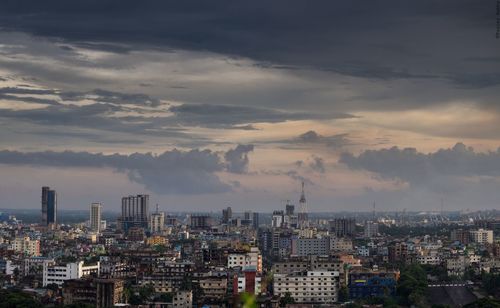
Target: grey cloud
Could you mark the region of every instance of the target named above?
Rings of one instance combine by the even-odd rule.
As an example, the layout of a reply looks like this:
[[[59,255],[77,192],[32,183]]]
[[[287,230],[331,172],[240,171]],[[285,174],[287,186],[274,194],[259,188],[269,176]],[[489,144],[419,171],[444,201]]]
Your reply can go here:
[[[354,116],[343,113],[324,113],[324,114],[308,112],[288,112],[276,109],[252,107],[248,106],[223,105],[209,104],[183,104],[176,106],[172,106],[169,110],[174,113],[176,117],[179,121],[188,125],[198,126],[217,127],[225,126],[232,127],[242,127],[237,124],[265,122],[272,123],[283,122],[289,120],[324,119],[336,119],[351,118]],[[245,126],[241,126],[245,129],[252,127]]]
[[[154,155],[150,153],[135,153],[128,155],[117,154],[105,155],[100,153],[78,152],[67,151],[63,152],[36,152],[0,151],[0,164],[63,167],[90,167],[99,168],[108,167],[127,174],[130,180],[142,184],[151,191],[161,194],[196,194],[219,193],[231,191],[232,186],[221,181],[216,173],[226,171],[226,164],[217,153],[209,150],[200,150],[180,151],[175,149],[158,155]],[[233,159],[227,168],[243,168],[244,163],[248,164],[248,158],[239,161],[231,154],[228,159]],[[245,150],[241,148],[235,152],[241,152]]]
[[[65,100],[80,100],[87,99],[91,96],[97,96],[92,98],[94,100],[100,102],[112,103],[121,104],[127,103],[128,104],[134,104],[142,106],[149,106],[156,107],[160,105],[160,100],[149,96],[144,94],[132,93],[125,93],[100,89],[96,89],[88,92],[60,92],[61,98]]]
[[[313,145],[323,145],[333,149],[339,149],[351,143],[348,138],[348,134],[338,134],[327,136],[320,135],[315,131],[311,130],[302,134],[297,137],[289,139],[272,141],[272,142],[279,143],[291,144],[299,146],[307,146],[309,147]]]
[[[313,160],[309,163],[309,167],[313,170],[320,173],[325,173],[326,169],[325,164],[323,158],[317,156],[313,156],[312,159]]]
[[[433,153],[426,154],[419,152],[414,148],[399,149],[398,147],[393,147],[389,149],[373,150],[367,150],[356,156],[350,153],[343,153],[340,158],[339,162],[343,163],[352,169],[369,171],[377,174],[386,179],[400,179],[413,185],[435,187],[436,183],[449,184],[451,178],[485,176],[496,177],[500,176],[500,150],[493,152],[475,152],[473,148],[468,147],[461,143],[457,143],[453,148],[445,149],[441,149]]]
[[[227,163],[227,167],[228,171],[235,173],[244,173],[247,171],[249,162],[248,153],[254,150],[254,145],[243,145],[239,144],[235,149],[228,150],[225,154],[225,159]]]
[[[304,176],[296,170],[261,170],[260,173],[264,175],[279,176],[286,176],[297,182],[303,182],[309,185],[315,185],[313,181],[308,178]]]
[[[452,70],[452,81],[462,74],[468,72],[468,68],[461,69],[456,65],[457,59],[450,57],[448,51],[460,53],[459,59],[472,58],[480,54],[485,58],[496,56],[491,21],[492,8],[479,1],[459,0],[436,1],[426,0],[403,3],[393,0],[382,3],[372,3],[364,1],[318,1],[311,5],[298,1],[224,1],[208,4],[203,1],[192,1],[187,4],[176,1],[145,1],[140,4],[132,0],[110,1],[104,5],[99,1],[76,1],[71,6],[59,1],[40,4],[37,0],[20,0],[13,2],[3,2],[0,7],[0,26],[6,29],[66,40],[82,46],[124,54],[135,48],[144,48],[168,50],[175,48],[198,50],[206,50],[217,53],[251,58],[266,65],[285,68],[310,67],[362,78],[391,79],[412,79],[447,78],[447,71]],[[485,84],[499,83],[495,76],[485,75]],[[463,47],[464,42],[482,42],[481,46]],[[462,81],[478,84],[476,80],[467,79]],[[436,44],[440,47],[443,52],[436,52]],[[433,31],[431,36],[421,34]],[[428,73],[432,69],[437,73]]]

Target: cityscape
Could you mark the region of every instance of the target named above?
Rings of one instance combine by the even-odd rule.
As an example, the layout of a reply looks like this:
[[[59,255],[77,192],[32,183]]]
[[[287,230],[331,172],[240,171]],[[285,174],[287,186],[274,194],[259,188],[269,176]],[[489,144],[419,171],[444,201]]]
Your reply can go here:
[[[45,186],[41,188],[40,222],[27,224],[6,212],[0,214],[1,285],[4,290],[21,289],[24,295],[23,300],[17,299],[19,306],[110,307],[356,307],[416,306],[455,307],[471,305],[479,300],[487,307],[486,299],[499,296],[500,242],[500,211],[460,212],[377,212],[374,203],[372,213],[356,213],[335,217],[309,213],[304,182],[296,202],[288,201],[271,212],[234,212],[230,206],[215,213],[199,213],[171,214],[157,204],[152,209],[148,194],[124,196],[121,200],[121,215],[112,220],[103,220],[103,204],[96,202],[89,203],[87,217],[76,223],[59,223],[58,191]]]
[[[500,308],[500,0],[246,0],[0,0],[0,308],[88,308],[92,307],[169,308],[463,308]]]

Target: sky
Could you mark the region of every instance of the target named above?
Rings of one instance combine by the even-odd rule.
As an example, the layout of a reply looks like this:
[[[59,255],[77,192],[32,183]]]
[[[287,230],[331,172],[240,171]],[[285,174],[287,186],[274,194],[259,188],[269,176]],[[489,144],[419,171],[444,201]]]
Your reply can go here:
[[[168,1],[101,1],[93,0],[57,1],[19,0],[0,2],[0,208],[40,208],[41,186],[49,186],[58,192],[60,209],[87,209],[92,202],[102,202],[105,210],[118,212],[122,195],[150,194],[151,202],[166,211],[218,212],[229,205],[236,211],[250,210],[264,212],[284,208],[287,199],[297,204],[304,181],[309,211],[370,211],[374,201],[379,211],[418,211],[443,210],[500,209],[500,39],[496,39],[497,23],[495,0],[282,1]]]

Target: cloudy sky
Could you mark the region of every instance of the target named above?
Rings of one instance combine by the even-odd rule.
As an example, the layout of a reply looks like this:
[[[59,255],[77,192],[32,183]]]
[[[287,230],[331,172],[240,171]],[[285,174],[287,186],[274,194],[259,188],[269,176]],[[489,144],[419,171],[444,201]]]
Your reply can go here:
[[[108,210],[118,210],[122,195],[146,193],[165,210],[219,211],[228,205],[237,210],[269,211],[282,207],[288,198],[297,203],[301,181],[305,182],[309,211],[369,210],[375,201],[379,210],[436,210],[444,200],[445,209],[499,209],[500,201],[500,39],[496,39],[496,2],[492,0],[278,1],[103,1],[99,0],[63,1],[15,0],[0,3],[0,208],[39,208],[42,184],[58,190],[60,209],[84,209],[97,200]]]

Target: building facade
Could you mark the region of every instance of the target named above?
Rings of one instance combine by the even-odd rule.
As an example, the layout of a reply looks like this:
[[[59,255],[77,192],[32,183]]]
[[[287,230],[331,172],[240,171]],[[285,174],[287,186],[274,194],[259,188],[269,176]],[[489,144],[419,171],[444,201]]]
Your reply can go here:
[[[44,186],[42,189],[41,205],[42,209],[42,225],[46,226],[53,225],[57,225],[57,194],[55,190],[51,190],[50,187]]]
[[[102,207],[101,203],[92,203],[90,207],[90,227],[92,231],[99,233],[101,230]]]

